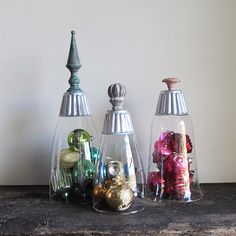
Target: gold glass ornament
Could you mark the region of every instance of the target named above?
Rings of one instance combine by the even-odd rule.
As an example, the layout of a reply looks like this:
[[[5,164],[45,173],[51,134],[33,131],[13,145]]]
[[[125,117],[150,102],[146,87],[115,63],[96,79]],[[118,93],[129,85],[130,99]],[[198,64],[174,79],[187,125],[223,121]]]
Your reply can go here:
[[[118,211],[124,211],[128,209],[131,205],[133,198],[133,193],[130,187],[126,184],[117,184],[113,186],[112,186],[107,190],[106,195],[106,201],[107,203],[113,210]]]

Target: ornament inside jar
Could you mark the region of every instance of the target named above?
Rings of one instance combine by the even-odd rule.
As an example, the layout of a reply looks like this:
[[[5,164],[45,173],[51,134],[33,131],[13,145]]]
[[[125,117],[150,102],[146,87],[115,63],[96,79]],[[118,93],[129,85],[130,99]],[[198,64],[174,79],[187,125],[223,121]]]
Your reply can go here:
[[[53,142],[52,152],[49,195],[51,199],[60,199],[69,200],[73,198],[83,202],[92,201],[92,184],[95,171],[95,162],[98,156],[97,143],[97,134],[92,120],[89,106],[86,95],[79,86],[79,79],[77,75],[77,72],[81,66],[78,55],[74,31],[72,31],[71,42],[68,60],[66,67],[70,70],[71,75],[69,80],[70,88],[64,93],[61,106],[58,123],[56,129]]]
[[[168,90],[161,91],[158,102],[155,115],[152,122],[150,148],[150,153],[147,180],[147,197],[155,201],[166,201],[189,202],[198,200],[202,197],[202,193],[200,189],[198,177],[194,143],[193,138],[193,130],[191,118],[187,111],[184,98],[182,91],[174,89],[175,84],[180,80],[173,78],[170,78],[162,80],[168,85]]]
[[[112,110],[108,110],[105,116],[101,142],[99,152],[99,160],[96,166],[96,172],[94,181],[93,202],[93,207],[96,211],[103,212],[118,212],[122,214],[126,214],[135,213],[144,209],[145,205],[143,200],[144,196],[145,176],[134,131],[133,128],[131,118],[127,110],[123,110],[122,108],[126,92],[125,87],[121,84],[117,83],[109,86],[108,91],[108,96],[109,94],[111,104],[113,105]]]

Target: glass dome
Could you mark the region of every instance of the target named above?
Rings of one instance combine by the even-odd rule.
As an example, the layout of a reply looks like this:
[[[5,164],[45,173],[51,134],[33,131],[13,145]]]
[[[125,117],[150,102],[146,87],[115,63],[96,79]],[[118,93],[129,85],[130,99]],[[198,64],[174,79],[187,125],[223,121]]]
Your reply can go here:
[[[138,147],[130,116],[128,111],[122,109],[124,98],[126,92],[124,86],[118,83],[116,84],[112,84],[108,89],[108,94],[110,97],[110,101],[113,106],[112,110],[106,112],[104,123],[101,142],[99,150],[99,159],[96,166],[96,172],[94,181],[93,202],[93,207],[96,211],[108,213],[115,212],[122,214],[130,214],[138,212],[145,208],[144,199],[145,177],[142,162],[140,156]]]
[[[193,128],[191,118],[187,111],[183,94],[180,90],[174,90],[174,84],[180,81],[174,78],[162,80],[166,83],[169,89],[161,92],[159,98],[155,115],[152,122],[151,131],[150,149],[147,182],[147,198],[159,202],[190,202],[198,200],[203,196],[200,188],[199,183],[195,149]]]
[[[81,67],[78,55],[75,39],[74,37],[75,33],[72,31],[71,43],[67,66],[71,73],[71,76],[69,82],[71,87],[64,93],[61,106],[58,123],[56,129],[53,142],[52,149],[51,167],[50,176],[49,193],[50,199],[57,199],[68,200],[75,199],[81,202],[92,202],[92,191],[93,179],[95,171],[95,163],[98,156],[97,143],[97,135],[95,127],[92,120],[89,106],[86,95],[79,87],[79,80],[77,76],[77,70]]]

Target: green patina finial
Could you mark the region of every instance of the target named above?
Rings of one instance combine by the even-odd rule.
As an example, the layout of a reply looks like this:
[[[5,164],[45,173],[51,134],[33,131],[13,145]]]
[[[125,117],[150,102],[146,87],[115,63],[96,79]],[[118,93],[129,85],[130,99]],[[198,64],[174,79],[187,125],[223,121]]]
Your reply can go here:
[[[77,71],[79,70],[81,66],[78,54],[75,37],[75,31],[71,31],[71,41],[69,53],[67,64],[66,66],[69,70],[71,74],[69,81],[70,87],[67,91],[68,92],[76,92],[81,91],[81,90],[79,86],[80,81],[77,75]]]

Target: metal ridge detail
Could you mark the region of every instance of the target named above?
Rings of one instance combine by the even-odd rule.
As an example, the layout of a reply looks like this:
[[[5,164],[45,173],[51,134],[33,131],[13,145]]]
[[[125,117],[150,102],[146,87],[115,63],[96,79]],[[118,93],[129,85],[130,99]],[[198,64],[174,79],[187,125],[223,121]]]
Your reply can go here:
[[[131,118],[127,110],[108,110],[105,116],[103,128],[102,134],[125,134],[134,133],[134,131],[132,123]]]
[[[165,91],[161,91],[159,97],[156,110],[155,115],[160,115],[158,116],[165,115],[188,115],[183,93],[179,90],[163,90]]]
[[[87,98],[84,92],[81,91],[81,92],[74,93],[76,92],[68,92],[64,93],[63,97],[60,111],[59,116],[62,117],[69,117],[86,116],[90,116],[91,114],[90,109]]]

